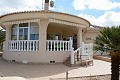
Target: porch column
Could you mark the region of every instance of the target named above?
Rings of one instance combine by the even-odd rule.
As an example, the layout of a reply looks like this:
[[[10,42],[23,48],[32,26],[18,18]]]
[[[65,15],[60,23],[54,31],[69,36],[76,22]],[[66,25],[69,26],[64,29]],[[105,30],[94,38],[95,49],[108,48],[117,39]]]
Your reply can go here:
[[[8,49],[9,51],[9,42],[11,38],[10,39],[11,35],[11,27],[9,25],[5,25],[6,31],[6,35],[5,44],[4,44],[6,52]]]
[[[39,23],[39,51],[43,52],[46,51],[46,39],[47,33],[47,29],[49,22],[49,20],[47,19],[41,19],[41,21]]]
[[[70,38],[70,52],[71,50],[70,57],[70,64],[73,65],[75,60],[74,57],[74,51],[72,45],[73,45],[73,41],[71,37]]]
[[[82,28],[78,28],[77,39],[77,48],[79,48],[82,42]]]

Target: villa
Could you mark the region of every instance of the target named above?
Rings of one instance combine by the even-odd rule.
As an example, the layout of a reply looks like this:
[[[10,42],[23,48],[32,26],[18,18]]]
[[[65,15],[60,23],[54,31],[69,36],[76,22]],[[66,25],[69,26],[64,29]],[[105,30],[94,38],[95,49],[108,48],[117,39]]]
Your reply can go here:
[[[85,19],[84,18],[69,14],[60,12],[57,12],[46,10],[47,8],[45,4],[45,10],[37,11],[29,11],[19,12],[7,14],[0,16],[0,26],[6,30],[6,40],[4,43],[3,58],[7,60],[12,60],[25,63],[29,62],[42,63],[53,63],[64,62],[69,56],[70,58],[70,64],[75,64],[76,58],[75,56],[77,56],[77,59],[88,60],[92,59],[93,55],[93,49],[92,51],[93,41],[99,32],[97,28],[90,28],[91,25],[90,22]]]

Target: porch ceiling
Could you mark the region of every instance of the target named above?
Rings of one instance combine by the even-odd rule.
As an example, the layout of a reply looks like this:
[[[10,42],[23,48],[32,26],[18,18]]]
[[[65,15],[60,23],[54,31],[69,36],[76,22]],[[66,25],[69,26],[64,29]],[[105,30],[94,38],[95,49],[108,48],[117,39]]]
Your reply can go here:
[[[47,26],[50,27],[54,27],[56,29],[57,28],[65,30],[67,29],[68,30],[76,31],[77,29],[77,27],[76,26],[72,26],[63,24],[55,23],[51,23]]]

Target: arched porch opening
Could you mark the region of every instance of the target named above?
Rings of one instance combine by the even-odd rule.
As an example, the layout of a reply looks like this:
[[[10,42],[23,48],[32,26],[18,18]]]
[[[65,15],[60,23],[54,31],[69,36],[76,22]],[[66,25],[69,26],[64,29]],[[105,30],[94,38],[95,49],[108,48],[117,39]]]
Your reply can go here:
[[[71,38],[73,42],[73,47],[75,51],[77,48],[77,40],[78,28],[74,26],[68,25],[57,23],[49,23],[47,30],[47,40],[50,40],[48,41],[52,40],[56,40],[66,42],[64,41],[69,41]],[[65,42],[68,44],[70,43]],[[64,42],[62,45],[65,44]]]

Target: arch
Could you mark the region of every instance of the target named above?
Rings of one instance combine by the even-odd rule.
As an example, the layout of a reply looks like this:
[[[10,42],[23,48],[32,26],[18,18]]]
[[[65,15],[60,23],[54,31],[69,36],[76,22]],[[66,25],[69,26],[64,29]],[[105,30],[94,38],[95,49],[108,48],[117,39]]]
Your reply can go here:
[[[11,40],[17,40],[17,33],[18,29],[17,28],[18,24],[13,24],[11,28]]]

